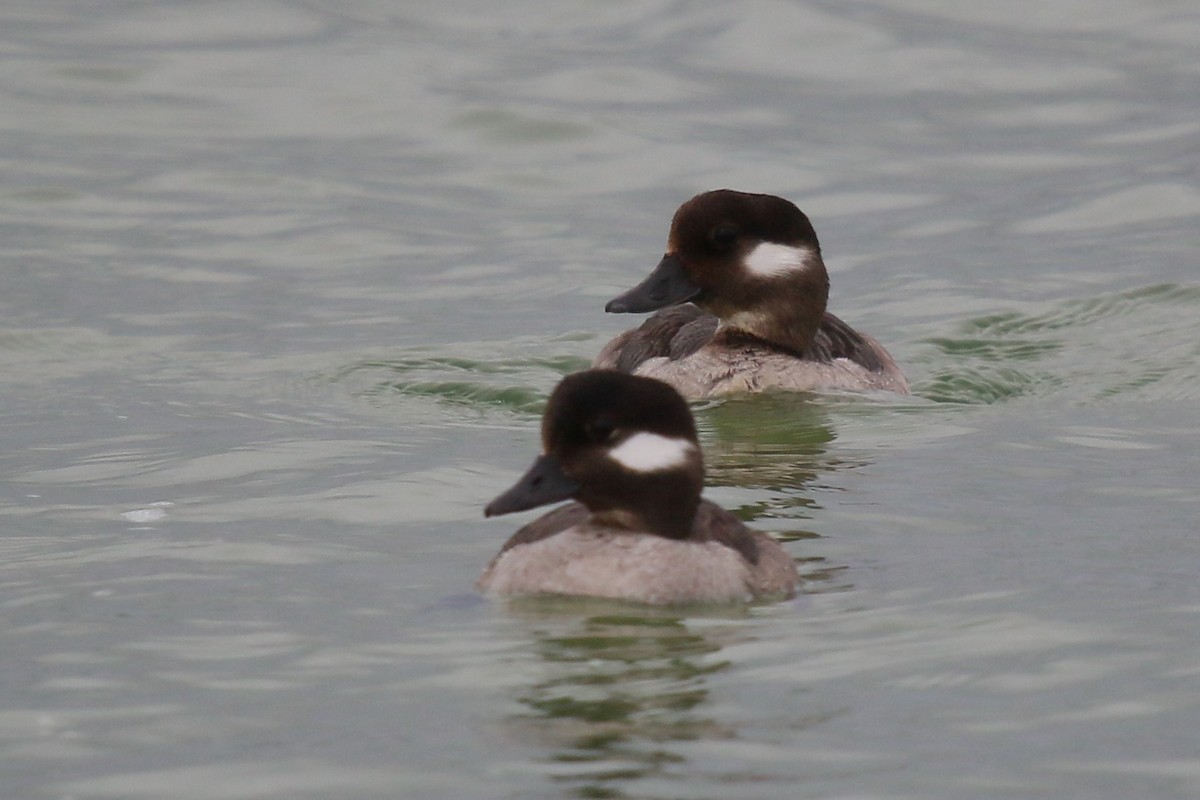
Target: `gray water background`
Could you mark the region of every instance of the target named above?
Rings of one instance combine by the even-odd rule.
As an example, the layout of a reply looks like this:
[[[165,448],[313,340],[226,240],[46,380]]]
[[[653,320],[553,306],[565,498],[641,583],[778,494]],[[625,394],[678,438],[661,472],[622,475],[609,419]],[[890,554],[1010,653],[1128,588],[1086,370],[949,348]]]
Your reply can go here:
[[[1073,798],[1182,798],[1200,795],[1200,269],[1200,10],[1194,2],[659,2],[151,2],[10,2],[0,10],[0,797],[7,798]],[[671,212],[691,194],[718,186],[781,194],[813,217],[832,273],[834,311],[887,343],[914,383],[915,397],[759,397],[698,406],[712,498],[785,540],[807,580],[797,600],[745,609],[661,610],[575,600],[502,603],[478,599],[470,585],[505,537],[530,515],[483,521],[480,508],[529,464],[547,392],[635,319],[602,314],[603,302],[641,278],[660,257]]]

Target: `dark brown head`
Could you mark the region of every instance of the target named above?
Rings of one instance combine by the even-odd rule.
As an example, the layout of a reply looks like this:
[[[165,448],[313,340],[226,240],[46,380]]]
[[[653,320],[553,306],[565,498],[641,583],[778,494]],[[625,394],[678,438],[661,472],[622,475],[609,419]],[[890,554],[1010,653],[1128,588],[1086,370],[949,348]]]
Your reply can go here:
[[[724,329],[762,339],[787,349],[803,351],[819,325],[828,300],[829,283],[816,234],[807,217],[793,203],[775,196],[716,189],[699,195],[684,203],[673,217],[666,253],[649,278],[605,306],[611,312],[643,312],[690,301],[720,318]]]
[[[607,370],[590,370],[566,376],[551,395],[542,423],[543,453],[519,482],[491,503],[484,512],[488,516],[516,511],[569,498],[576,499],[589,509],[598,523],[682,539],[689,534],[703,486],[703,461],[690,408],[674,389],[660,381]]]

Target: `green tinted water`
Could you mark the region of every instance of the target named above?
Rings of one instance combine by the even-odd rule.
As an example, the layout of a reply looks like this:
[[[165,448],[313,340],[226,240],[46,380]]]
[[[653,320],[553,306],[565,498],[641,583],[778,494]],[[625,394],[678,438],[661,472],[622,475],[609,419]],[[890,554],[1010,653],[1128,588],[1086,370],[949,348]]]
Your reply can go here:
[[[1200,32],[1186,3],[948,8],[929,3],[693,5],[650,2],[476,7],[339,3],[10,5],[0,12],[0,233],[0,760],[0,795],[27,798],[431,797],[824,798],[1181,798],[1200,791],[1196,754],[1200,351],[1194,54]],[[523,518],[483,520],[481,510],[537,452],[541,410],[552,387],[636,319],[602,314],[603,302],[642,278],[661,255],[671,212],[691,193],[721,186],[786,194],[813,217],[832,273],[834,312],[884,341],[911,377],[914,396],[761,396],[696,405],[711,498],[785,541],[806,580],[796,601],[743,608],[647,609],[579,599],[485,602],[470,587],[485,563]]]

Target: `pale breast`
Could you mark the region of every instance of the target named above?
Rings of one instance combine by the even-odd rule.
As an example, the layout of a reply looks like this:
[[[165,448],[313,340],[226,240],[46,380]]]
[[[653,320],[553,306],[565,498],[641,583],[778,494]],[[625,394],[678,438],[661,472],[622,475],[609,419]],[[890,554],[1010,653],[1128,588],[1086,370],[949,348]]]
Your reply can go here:
[[[587,525],[579,525],[549,538],[510,548],[499,555],[476,583],[481,591],[502,595],[564,594],[614,598],[654,604],[676,604],[744,600],[771,593],[791,592],[796,582],[791,560],[772,540],[769,544],[785,556],[786,564],[780,564],[773,549],[767,562],[754,567],[736,551],[720,543],[672,540],[661,536],[612,531]]]

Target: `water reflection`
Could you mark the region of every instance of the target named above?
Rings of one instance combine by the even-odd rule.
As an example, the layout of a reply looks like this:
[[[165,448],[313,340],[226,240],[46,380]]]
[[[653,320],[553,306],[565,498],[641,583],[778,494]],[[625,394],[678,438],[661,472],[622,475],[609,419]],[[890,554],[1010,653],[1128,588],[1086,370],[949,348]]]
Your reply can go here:
[[[697,422],[705,449],[707,484],[711,486],[732,486],[792,492],[810,483],[822,472],[858,465],[829,455],[829,448],[836,438],[836,433],[826,408],[806,394],[773,393],[761,395],[733,397],[705,408],[697,409]]]
[[[535,740],[546,749],[545,765],[552,780],[568,787],[572,796],[616,798],[629,796],[621,789],[624,782],[655,777],[688,760],[676,744],[701,740],[734,738],[737,729],[719,716],[711,701],[711,679],[731,666],[720,652],[728,643],[746,639],[751,633],[741,627],[721,627],[720,619],[742,620],[752,612],[741,606],[709,610],[704,618],[685,617],[679,611],[582,598],[540,598],[510,601],[510,610],[530,624],[534,650],[545,667],[545,677],[522,690],[517,698],[526,710],[509,718],[508,725],[521,741]]]

